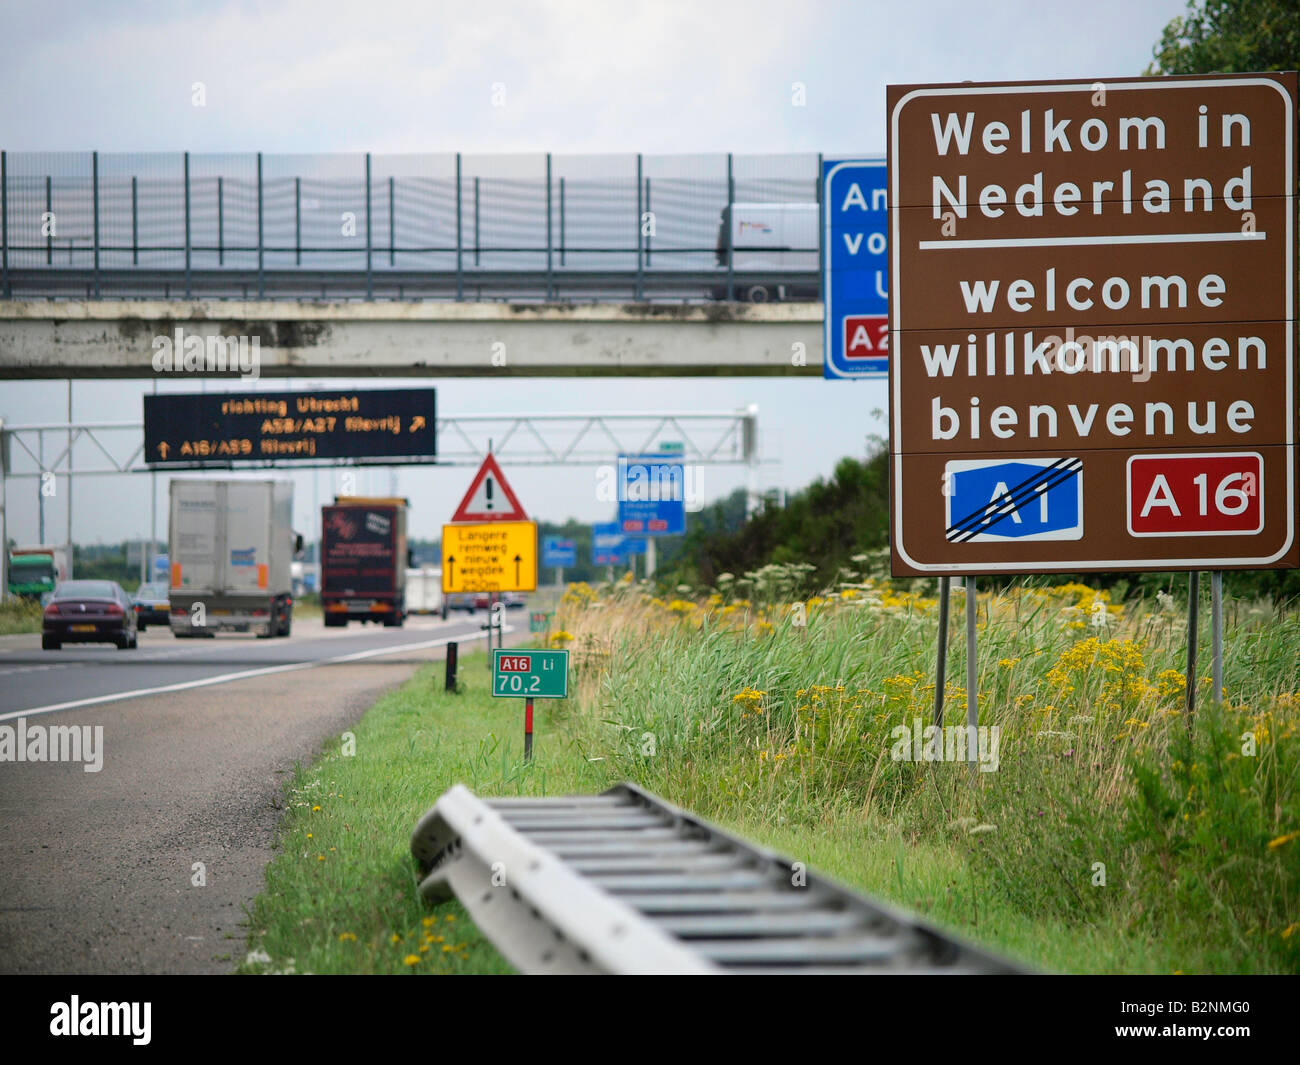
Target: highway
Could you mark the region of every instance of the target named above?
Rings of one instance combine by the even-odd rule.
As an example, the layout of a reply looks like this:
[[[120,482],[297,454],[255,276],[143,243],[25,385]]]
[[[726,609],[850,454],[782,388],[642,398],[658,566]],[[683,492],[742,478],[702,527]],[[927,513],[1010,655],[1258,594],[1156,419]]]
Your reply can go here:
[[[406,681],[419,666],[441,657],[449,639],[481,648],[483,613],[453,619],[411,618],[402,630],[372,626],[326,631],[319,620],[295,619],[293,637],[273,640],[231,635],[183,642],[151,626],[134,652],[93,646],[43,653],[37,636],[0,637],[0,727],[102,726],[101,766],[88,773],[89,762],[0,762],[0,970],[21,973],[227,973],[243,958],[244,909],[261,890],[284,800],[283,789],[297,763],[310,763],[326,740],[353,726],[381,695]],[[506,642],[526,637],[526,627],[512,614]],[[205,884],[193,884],[195,862],[203,863]]]
[[[480,636],[485,613],[442,620],[413,617],[400,629],[352,625],[340,630],[327,630],[317,621],[294,620],[294,635],[288,639],[261,640],[254,636],[230,635],[207,639],[178,640],[167,630],[152,626],[141,635],[137,651],[120,651],[111,645],[66,645],[59,651],[41,651],[39,635],[0,638],[0,721],[86,707],[157,693],[161,696],[230,681],[378,657],[394,665],[409,663],[450,641]]]

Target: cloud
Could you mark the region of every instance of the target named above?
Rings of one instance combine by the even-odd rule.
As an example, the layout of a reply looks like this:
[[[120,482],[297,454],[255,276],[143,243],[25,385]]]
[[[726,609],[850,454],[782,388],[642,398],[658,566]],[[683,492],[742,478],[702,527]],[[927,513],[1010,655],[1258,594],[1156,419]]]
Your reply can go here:
[[[1095,0],[1083,22],[1076,8],[1021,1],[992,5],[916,0],[906,4],[783,0],[667,0],[432,3],[407,0],[282,0],[278,3],[190,3],[80,4],[55,0],[38,6],[7,5],[0,15],[0,86],[12,103],[0,117],[0,138],[10,150],[97,147],[103,150],[281,151],[518,152],[880,151],[884,146],[884,89],[888,82],[1130,74],[1140,72],[1163,25],[1181,10],[1181,0]],[[806,107],[791,106],[791,85],[798,80],[807,87]],[[205,82],[207,107],[191,107],[191,85]],[[505,85],[506,107],[492,106],[493,83]]]

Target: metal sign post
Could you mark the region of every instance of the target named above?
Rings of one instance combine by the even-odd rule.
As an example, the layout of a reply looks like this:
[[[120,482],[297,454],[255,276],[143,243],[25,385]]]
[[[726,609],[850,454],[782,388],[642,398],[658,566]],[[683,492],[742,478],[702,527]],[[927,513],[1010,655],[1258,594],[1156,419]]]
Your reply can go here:
[[[978,758],[974,739],[978,722],[978,680],[977,657],[977,607],[976,580],[974,576],[966,576],[965,581],[966,609],[966,656],[967,722],[970,729],[967,745],[970,768],[973,773],[978,773]]]
[[[1186,701],[1187,729],[1191,731],[1195,710],[1196,668],[1199,607],[1199,573],[1193,570],[1189,575],[1188,621],[1187,625],[1188,635],[1186,671]]]
[[[513,650],[509,652],[497,648],[491,655],[492,673],[492,696],[497,697],[513,698],[523,697],[525,702],[524,761],[531,761],[533,742],[533,702],[535,698],[567,698],[569,652],[565,650]]]
[[[1212,679],[1213,689],[1212,698],[1215,703],[1224,702],[1223,681],[1223,635],[1222,612],[1222,585],[1223,575],[1221,571],[1215,571],[1211,573],[1212,625]]]
[[[939,577],[939,615],[936,678],[934,702],[934,724],[936,728],[943,728],[943,712],[946,682],[946,661],[948,638],[950,587],[951,577]]]

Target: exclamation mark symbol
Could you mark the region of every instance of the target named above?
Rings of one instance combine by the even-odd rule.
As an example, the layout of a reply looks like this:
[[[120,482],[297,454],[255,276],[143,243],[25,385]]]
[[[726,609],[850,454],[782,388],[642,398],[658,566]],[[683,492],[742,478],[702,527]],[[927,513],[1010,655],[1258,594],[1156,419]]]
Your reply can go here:
[[[493,480],[491,476],[485,478],[485,489],[487,502],[486,509],[490,512],[493,508]]]

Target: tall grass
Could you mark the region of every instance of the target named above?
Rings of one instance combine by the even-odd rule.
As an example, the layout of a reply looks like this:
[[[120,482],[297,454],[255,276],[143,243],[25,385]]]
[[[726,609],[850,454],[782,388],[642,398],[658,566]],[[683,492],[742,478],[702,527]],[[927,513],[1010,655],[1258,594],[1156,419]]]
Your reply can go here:
[[[41,629],[43,611],[38,601],[34,599],[9,598],[0,603],[0,635],[31,633],[39,633]]]
[[[1236,602],[1228,608],[1225,696],[1215,700],[1208,677],[1196,677],[1199,711],[1193,721],[1185,713],[1186,622],[1167,597],[1123,607],[1083,584],[1013,586],[978,596],[978,721],[1001,734],[996,771],[972,773],[966,765],[898,759],[896,729],[932,722],[938,614],[932,596],[847,572],[837,588],[797,603],[784,598],[803,575],[796,569],[768,567],[704,596],[685,589],[668,601],[628,582],[598,590],[573,585],[561,605],[553,641],[571,647],[577,699],[569,700],[566,724],[591,758],[707,817],[795,831],[848,824],[879,825],[908,839],[954,844],[985,890],[1024,916],[1052,914],[1070,927],[1100,923],[1184,947],[1184,955],[1215,971],[1300,970],[1300,798],[1297,788],[1297,725],[1300,713],[1300,618]],[[945,721],[954,725],[967,719],[963,641],[951,641]],[[953,616],[960,619],[964,592],[955,591]]]

